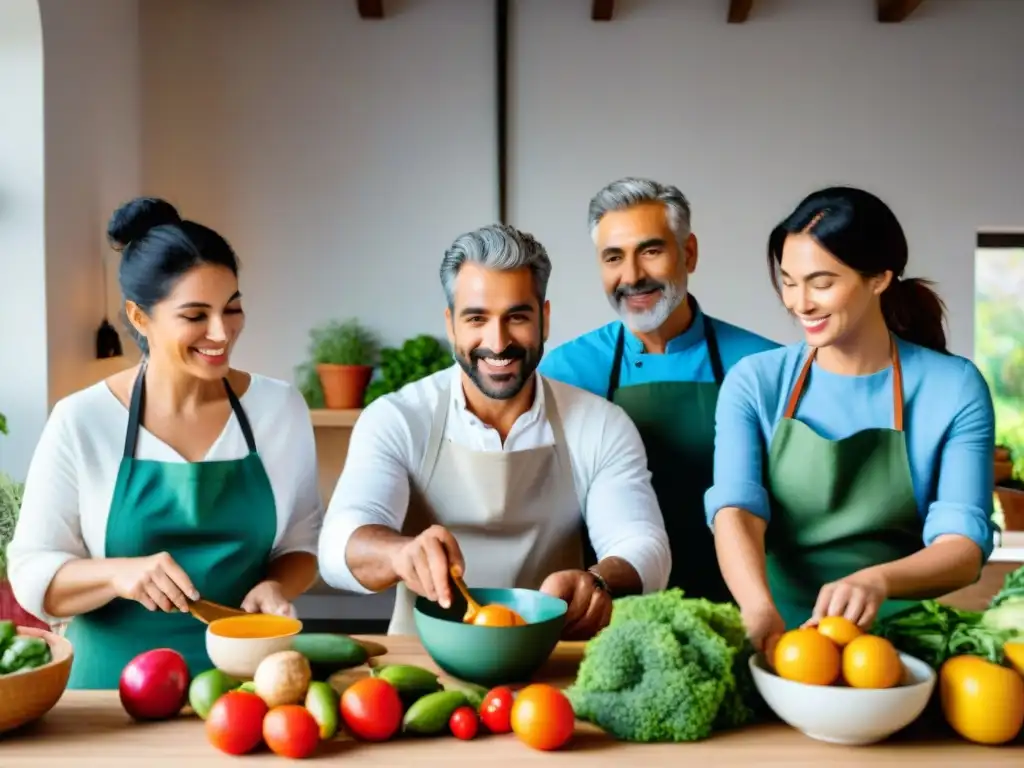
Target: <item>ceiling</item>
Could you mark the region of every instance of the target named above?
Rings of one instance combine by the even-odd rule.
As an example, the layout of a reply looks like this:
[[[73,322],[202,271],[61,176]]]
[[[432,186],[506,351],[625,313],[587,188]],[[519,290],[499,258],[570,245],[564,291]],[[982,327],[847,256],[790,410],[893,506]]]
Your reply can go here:
[[[906,20],[925,0],[862,0],[874,4],[877,21],[881,23],[897,23]],[[725,18],[728,23],[744,23],[753,15],[756,19],[756,9],[758,0],[721,0]],[[359,16],[365,19],[381,19],[385,17],[385,0],[356,0]],[[591,19],[595,21],[610,21],[614,19],[615,0],[591,0]]]

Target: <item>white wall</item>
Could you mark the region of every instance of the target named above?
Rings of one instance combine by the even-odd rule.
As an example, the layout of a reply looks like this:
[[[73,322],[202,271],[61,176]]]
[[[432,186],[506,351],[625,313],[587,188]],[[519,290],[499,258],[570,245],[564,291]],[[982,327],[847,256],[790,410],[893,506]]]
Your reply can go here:
[[[138,0],[89,0],[88,4],[59,0],[40,0],[45,54],[46,153],[46,271],[49,373],[49,396],[51,402],[107,376],[131,361],[137,353],[126,333],[121,334],[127,358],[104,361],[95,361],[95,333],[106,312],[118,329],[117,255],[106,245],[105,232],[110,214],[122,201],[139,194],[141,154],[140,139]],[[109,306],[104,305],[103,259],[107,260]]]
[[[40,352],[47,348],[45,263],[43,49],[39,10],[36,0],[5,0],[0,3],[0,90],[3,116],[0,120],[0,411],[8,417],[9,436],[0,435],[0,470],[21,479],[27,467],[28,459],[47,415],[47,355]]]
[[[953,350],[970,354],[972,335],[972,254],[977,227],[1021,225],[1024,218],[1024,154],[1021,150],[1024,3],[1014,0],[929,0],[903,25],[879,25],[873,20],[873,0],[765,0],[744,25],[726,25],[726,0],[621,0],[613,23],[589,21],[590,0],[514,0],[511,219],[539,236],[553,254],[553,344],[610,319],[585,226],[586,202],[600,185],[622,174],[645,174],[678,184],[691,198],[702,257],[692,289],[714,313],[782,340],[797,338],[768,284],[763,257],[767,231],[800,197],[819,185],[840,181],[866,185],[891,202],[907,228],[913,250],[910,273],[935,278],[950,308]],[[184,212],[222,229],[242,253],[249,324],[238,363],[286,378],[303,356],[307,327],[330,316],[358,315],[393,341],[423,330],[441,334],[443,303],[436,272],[444,248],[458,233],[493,220],[495,208],[492,3],[469,0],[388,0],[385,21],[360,21],[352,2],[253,0],[242,5],[226,0],[142,1],[145,188],[179,202]]]

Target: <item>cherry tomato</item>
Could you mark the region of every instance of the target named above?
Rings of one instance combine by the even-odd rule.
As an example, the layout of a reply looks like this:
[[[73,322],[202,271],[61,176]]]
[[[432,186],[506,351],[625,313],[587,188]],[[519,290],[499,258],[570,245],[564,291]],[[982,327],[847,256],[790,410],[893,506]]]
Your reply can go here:
[[[566,744],[574,733],[575,723],[574,711],[566,695],[553,686],[545,684],[532,684],[522,689],[517,696],[511,710],[512,729],[522,742],[535,749],[542,750],[556,750]]]
[[[511,690],[503,685],[489,690],[484,697],[480,709],[480,719],[490,732],[497,734],[508,733],[512,731],[510,718],[513,701],[513,695]]]
[[[314,717],[305,707],[293,704],[277,706],[269,711],[264,718],[262,728],[263,738],[270,750],[281,756],[296,759],[306,758],[315,751],[320,739],[319,725]]]
[[[263,719],[269,709],[264,700],[256,694],[242,691],[231,691],[218,698],[209,711],[205,725],[207,738],[214,747],[228,754],[241,755],[249,752],[259,745],[263,737]]]
[[[449,720],[449,726],[452,733],[455,737],[464,740],[471,740],[477,735],[479,722],[477,714],[471,706],[461,706],[454,711]]]
[[[355,737],[367,741],[383,741],[392,737],[399,729],[403,715],[403,706],[397,689],[387,682],[377,678],[368,677],[355,682],[343,692],[340,702],[340,712],[347,728]]]

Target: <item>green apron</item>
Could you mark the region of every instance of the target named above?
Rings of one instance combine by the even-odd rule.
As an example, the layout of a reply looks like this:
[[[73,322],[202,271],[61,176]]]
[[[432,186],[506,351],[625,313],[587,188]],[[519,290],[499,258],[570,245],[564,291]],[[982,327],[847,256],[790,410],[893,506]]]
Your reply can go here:
[[[672,567],[668,587],[680,587],[689,597],[701,597],[718,602],[733,601],[718,564],[713,536],[704,514],[704,494],[713,483],[715,413],[719,388],[724,378],[724,371],[713,325],[706,315],[700,315],[714,382],[667,381],[619,387],[620,369],[623,364],[625,329],[620,327],[608,386],[607,399],[622,407],[637,427],[645,446],[652,483],[663,516],[672,554]],[[697,302],[690,296],[691,306],[696,314]]]
[[[175,463],[134,458],[145,400],[145,363],[133,388],[124,453],[119,469],[105,533],[105,556],[111,558],[136,558],[167,551],[185,571],[202,597],[231,606],[239,606],[249,590],[266,577],[269,556],[276,536],[277,518],[272,487],[256,449],[249,421],[225,378],[224,386],[248,447],[248,456],[238,460]],[[122,668],[136,655],[155,648],[169,647],[183,654],[193,675],[213,666],[205,651],[205,625],[187,613],[150,611],[134,600],[118,598],[89,613],[76,616],[67,628],[67,638],[74,644],[75,656],[68,687],[72,689],[117,689]]]
[[[894,428],[865,429],[840,440],[826,440],[794,416],[817,350],[811,350],[790,395],[784,415],[771,441],[767,470],[772,514],[766,537],[766,560],[768,581],[772,596],[787,628],[798,627],[811,617],[821,587],[865,568],[898,560],[922,549],[923,523],[918,513],[903,426],[904,405],[901,368],[897,346],[892,343]],[[878,619],[913,605],[916,601],[888,600],[879,611]]]

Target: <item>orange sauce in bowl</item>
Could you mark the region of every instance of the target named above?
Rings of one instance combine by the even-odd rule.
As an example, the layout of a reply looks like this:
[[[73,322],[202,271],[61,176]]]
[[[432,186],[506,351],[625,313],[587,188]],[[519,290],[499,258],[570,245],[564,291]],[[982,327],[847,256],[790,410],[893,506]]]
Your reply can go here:
[[[238,639],[265,639],[281,637],[297,634],[302,630],[302,622],[296,619],[268,614],[251,614],[243,616],[234,616],[215,620],[209,624],[209,629],[212,634],[223,637]]]

